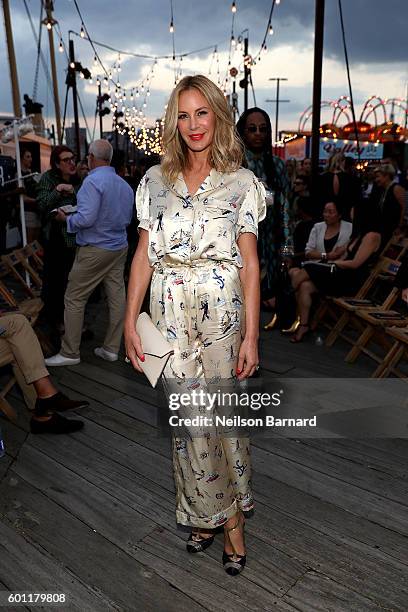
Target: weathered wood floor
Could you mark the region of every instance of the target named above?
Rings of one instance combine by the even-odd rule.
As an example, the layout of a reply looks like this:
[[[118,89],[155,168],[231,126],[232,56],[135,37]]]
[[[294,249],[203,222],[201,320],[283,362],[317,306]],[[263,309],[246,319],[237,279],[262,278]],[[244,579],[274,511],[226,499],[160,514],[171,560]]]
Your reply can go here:
[[[206,553],[193,556],[185,552],[186,533],[175,527],[170,441],[156,437],[153,414],[158,395],[122,361],[111,365],[92,356],[97,340],[84,344],[83,362],[77,367],[53,369],[60,388],[73,397],[87,397],[92,405],[81,413],[86,423],[83,431],[71,436],[33,436],[27,433],[28,414],[16,390],[11,400],[19,412],[19,427],[0,419],[8,453],[0,462],[0,590],[66,593],[67,604],[56,609],[101,611],[107,610],[171,612],[267,610],[337,611],[408,610],[408,440],[301,440],[276,438],[254,440],[253,455],[256,512],[247,522],[248,565],[242,577],[229,578],[221,567],[222,537]],[[368,376],[373,367],[362,360],[351,366],[344,364],[345,347],[321,348],[314,345],[312,340],[294,346],[276,332],[262,336],[262,361],[265,375],[310,376]],[[103,315],[93,322],[99,338],[103,335]]]

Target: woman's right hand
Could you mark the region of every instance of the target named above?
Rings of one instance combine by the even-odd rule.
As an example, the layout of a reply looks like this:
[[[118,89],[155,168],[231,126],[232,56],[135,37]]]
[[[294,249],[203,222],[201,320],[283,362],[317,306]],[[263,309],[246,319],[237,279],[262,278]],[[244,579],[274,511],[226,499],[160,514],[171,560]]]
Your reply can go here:
[[[69,184],[61,183],[56,186],[56,190],[61,193],[62,192],[73,193],[74,191],[73,185]]]
[[[142,373],[143,371],[141,367],[138,362],[137,358],[139,358],[142,363],[145,359],[143,352],[143,348],[141,342],[140,336],[136,331],[134,327],[125,327],[124,332],[124,336],[126,355],[133,365],[134,369]]]

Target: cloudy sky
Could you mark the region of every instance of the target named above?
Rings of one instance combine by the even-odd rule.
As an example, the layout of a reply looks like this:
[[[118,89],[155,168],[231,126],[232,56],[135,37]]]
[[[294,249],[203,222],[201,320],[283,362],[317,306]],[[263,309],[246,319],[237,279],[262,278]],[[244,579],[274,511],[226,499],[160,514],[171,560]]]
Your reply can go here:
[[[385,98],[406,96],[408,80],[408,0],[342,0],[354,96],[358,114],[365,99],[374,93]],[[291,101],[280,106],[280,129],[296,129],[300,114],[312,102],[314,0],[282,0],[274,9],[273,20],[274,35],[267,37],[268,50],[253,69],[253,81],[257,105],[266,109],[274,120],[275,106],[265,100],[275,97],[274,84],[267,79],[278,76],[285,77],[289,80],[281,85],[281,97]],[[91,38],[123,50],[152,55],[172,55],[172,38],[169,32],[170,0],[76,0]],[[223,78],[226,73],[232,16],[230,0],[173,0],[176,53],[185,53],[207,47],[211,49],[190,55],[182,61],[183,74],[210,73],[215,81],[217,66],[213,56],[213,46],[218,46],[220,71]],[[324,72],[322,97],[327,101],[348,93],[337,0],[326,0]],[[10,0],[21,96],[25,93],[32,95],[36,60],[36,45],[23,0]],[[249,52],[254,56],[258,54],[265,32],[272,0],[237,0],[234,33],[236,38],[247,27],[249,31]],[[145,113],[150,120],[160,117],[174,81],[174,67],[171,59],[161,59],[156,66]],[[141,82],[152,68],[153,60],[121,56],[120,81],[129,98],[129,89]],[[81,23],[73,0],[54,0],[54,16],[58,21],[65,44],[68,39],[68,30],[80,31]],[[0,68],[2,79],[0,90],[0,113],[13,111],[5,42],[3,32],[0,38]],[[91,132],[94,124],[96,85],[81,80],[78,87]],[[37,99],[44,104],[44,116],[53,120],[53,101],[42,66],[40,65]],[[88,41],[74,36],[77,59],[94,72],[103,75],[102,68],[93,68],[94,54]],[[57,51],[58,72],[61,106],[65,97],[66,57]],[[119,60],[117,53],[97,47],[101,60],[108,70]],[[40,14],[40,0],[25,0],[37,31]],[[49,65],[47,32],[44,28],[42,45],[45,61]],[[238,70],[242,69],[242,55],[237,50],[231,62]],[[67,117],[72,118],[72,103],[70,98]],[[243,111],[243,97],[240,91],[239,110]],[[105,119],[105,129],[109,129],[111,118]],[[56,32],[55,38],[58,51],[58,36]],[[249,100],[253,106],[252,91]]]

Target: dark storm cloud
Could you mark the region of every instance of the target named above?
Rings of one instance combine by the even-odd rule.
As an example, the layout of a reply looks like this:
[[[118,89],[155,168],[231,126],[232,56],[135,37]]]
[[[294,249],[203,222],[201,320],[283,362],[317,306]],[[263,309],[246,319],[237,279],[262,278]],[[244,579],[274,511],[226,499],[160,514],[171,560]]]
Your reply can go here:
[[[351,63],[394,62],[406,62],[408,58],[408,0],[342,0],[343,14],[349,57]],[[305,38],[314,30],[314,0],[282,0],[279,9],[276,13],[277,22],[285,26],[279,37],[279,41],[293,42],[295,31],[298,30],[299,39]],[[339,59],[343,59],[343,49],[342,44],[338,0],[326,0],[325,29],[325,38],[324,42],[325,54]],[[255,0],[251,4],[260,10],[264,2],[260,0]]]
[[[170,4],[168,0],[123,0],[114,2],[106,0],[78,0],[86,24],[92,37],[114,46],[139,52],[143,49],[154,54],[172,54],[171,37],[168,30],[170,18]],[[407,62],[408,0],[342,0],[349,54],[351,64]],[[220,43],[219,50],[227,49],[231,25],[230,0],[207,0],[201,3],[188,0],[173,0],[176,31],[176,52],[183,52]],[[296,52],[313,45],[314,12],[315,0],[281,0],[280,5],[275,7],[274,18],[275,35],[267,40],[269,46],[292,45],[295,51],[288,59],[289,64],[296,60]],[[36,49],[23,4],[20,0],[11,0],[11,6],[21,93],[32,93]],[[245,28],[249,28],[250,52],[255,54],[258,50],[264,34],[271,0],[238,0],[235,27],[236,35]],[[325,39],[325,55],[343,61],[343,53],[337,0],[326,0]],[[81,24],[73,2],[69,0],[54,0],[55,15],[66,38],[69,28],[79,32]],[[0,68],[5,86],[0,87],[0,110],[11,110],[11,97],[6,59],[4,37],[0,35]],[[144,61],[131,59],[123,62],[122,81],[138,80]],[[92,68],[93,53],[86,41],[75,39],[76,53],[83,64]],[[41,67],[38,97],[52,113],[52,99],[47,89],[44,74]],[[307,105],[311,98],[310,86],[306,86],[302,91],[291,92],[289,96],[299,106]],[[66,63],[65,57],[57,53],[58,71],[62,106],[65,93],[64,83]],[[81,92],[86,112],[92,116],[95,106],[95,94]],[[38,23],[40,0],[28,0],[36,28]],[[152,93],[152,103],[162,104],[164,95]],[[48,52],[47,36],[43,31],[43,47],[46,57]],[[100,48],[102,57],[106,57],[105,52]],[[274,97],[270,93],[264,97]],[[288,106],[294,109],[294,103]],[[263,94],[259,91],[260,100]]]

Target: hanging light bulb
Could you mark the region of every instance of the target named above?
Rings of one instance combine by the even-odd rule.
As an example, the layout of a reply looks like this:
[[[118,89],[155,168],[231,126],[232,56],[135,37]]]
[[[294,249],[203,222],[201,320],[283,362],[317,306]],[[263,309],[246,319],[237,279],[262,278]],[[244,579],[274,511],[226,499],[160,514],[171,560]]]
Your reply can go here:
[[[51,21],[47,21],[47,22],[46,26],[48,30],[51,30],[52,28],[52,23]]]
[[[62,53],[63,53],[64,50],[63,45],[62,39],[61,37],[59,44],[59,52]]]
[[[170,33],[174,33],[174,27],[173,18],[170,23],[169,29]]]
[[[75,69],[75,63],[73,62],[70,63],[70,68],[73,69]]]
[[[276,5],[279,5],[281,0],[276,0]]]
[[[234,2],[233,0],[231,8],[232,13],[236,13],[237,9],[235,0]]]
[[[97,66],[98,63],[96,55],[94,57],[94,66]]]
[[[117,69],[118,74],[120,71],[121,73],[121,68],[120,64],[118,64]]]
[[[274,34],[274,30],[273,29],[272,24],[269,24],[269,35],[273,35]]]
[[[81,25],[80,34],[81,38],[84,38],[85,37],[85,33],[84,26],[83,24]]]
[[[231,38],[231,46],[234,47],[235,47],[236,43],[236,41],[234,35],[232,35]]]

